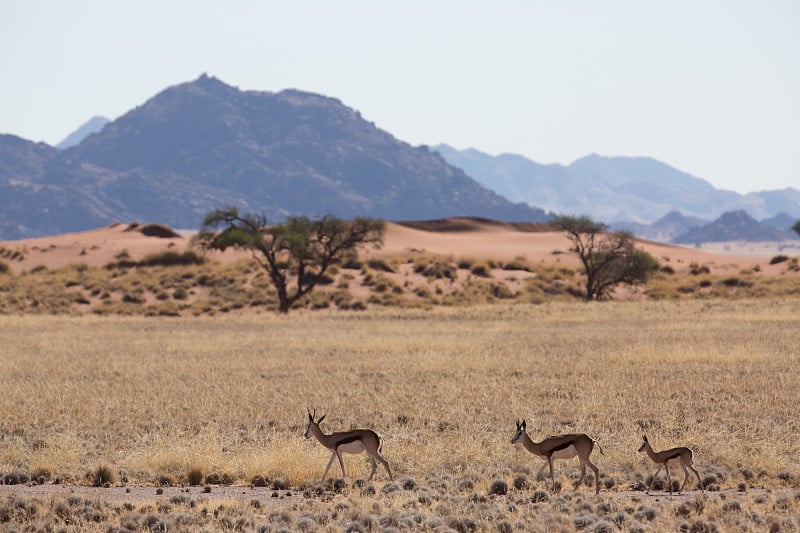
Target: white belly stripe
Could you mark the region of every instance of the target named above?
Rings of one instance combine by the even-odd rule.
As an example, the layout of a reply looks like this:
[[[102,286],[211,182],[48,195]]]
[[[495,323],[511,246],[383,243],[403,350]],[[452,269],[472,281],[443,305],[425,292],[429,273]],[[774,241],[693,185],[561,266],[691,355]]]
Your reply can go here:
[[[552,457],[554,459],[569,459],[577,456],[577,449],[572,445],[564,449],[553,452]]]
[[[347,443],[339,446],[338,450],[343,453],[348,453],[353,454],[360,453],[366,449],[360,441],[352,441],[354,442]]]

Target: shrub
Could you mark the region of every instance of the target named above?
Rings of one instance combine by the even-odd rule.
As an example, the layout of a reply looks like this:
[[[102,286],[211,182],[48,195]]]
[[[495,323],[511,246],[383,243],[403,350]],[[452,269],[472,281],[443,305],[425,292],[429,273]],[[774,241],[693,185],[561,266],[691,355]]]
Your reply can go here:
[[[658,514],[656,509],[645,505],[640,505],[634,514],[634,517],[638,520],[642,520],[653,521]]]
[[[459,480],[457,486],[459,491],[472,491],[474,488],[474,483],[471,479],[467,478],[466,478]]]
[[[6,262],[0,261],[0,274],[6,274],[10,272],[10,268]]]
[[[752,286],[752,282],[751,282],[734,277],[730,277],[732,278],[727,278],[721,281],[722,285],[733,288],[734,287],[748,287]]]
[[[474,264],[470,270],[472,274],[477,276],[487,278],[491,277],[490,267],[485,263],[477,263],[479,264]]]
[[[519,475],[514,479],[513,484],[514,488],[518,490],[524,490],[530,488],[530,484],[527,478],[523,475]]]
[[[90,474],[92,481],[92,485],[95,487],[100,487],[109,486],[115,482],[116,477],[112,469],[108,465],[102,464],[96,467]]]
[[[255,487],[268,487],[271,481],[262,475],[255,475],[251,480],[251,485]]]
[[[6,485],[11,485],[24,484],[29,481],[29,477],[26,473],[20,472],[13,472],[0,476],[0,483]]]
[[[503,265],[502,269],[509,271],[522,271],[531,272],[532,268],[523,257],[516,257],[510,262]]]
[[[188,297],[188,292],[183,288],[179,287],[174,290],[172,295],[173,299],[178,300],[186,300]]]
[[[701,485],[704,489],[707,489],[718,482],[718,479],[716,475],[712,474],[708,474],[704,476],[702,480]]]
[[[549,501],[550,497],[548,492],[545,490],[539,489],[534,491],[531,497],[531,501],[539,503]]]
[[[491,292],[493,296],[499,299],[507,299],[514,298],[514,293],[510,290],[508,286],[502,283],[494,283],[491,287]]]
[[[316,292],[311,294],[307,300],[307,305],[312,309],[326,309],[330,307],[332,300],[331,293],[325,292]]]
[[[286,490],[291,488],[290,483],[285,479],[281,478],[277,478],[272,481],[272,490]]]
[[[157,476],[157,481],[158,485],[167,486],[174,486],[175,484],[174,478],[170,474],[166,473],[162,473]]]
[[[456,269],[450,264],[442,260],[434,259],[427,262],[416,262],[414,266],[414,273],[421,274],[427,278],[456,280]]]
[[[333,284],[335,282],[335,278],[330,274],[326,272],[318,277],[317,282],[320,286],[324,286]],[[304,279],[305,283],[309,283],[315,275],[307,273]]]
[[[357,300],[347,305],[347,307],[342,307],[342,309],[358,311],[363,311],[367,309],[367,304],[361,300]]]
[[[373,258],[368,261],[367,264],[372,269],[384,272],[391,273],[396,273],[396,270],[386,263],[384,260]]]
[[[145,225],[140,228],[140,232],[146,236],[162,238],[180,238],[179,234],[167,226],[151,223]]]
[[[508,490],[508,485],[506,481],[500,479],[496,479],[490,484],[489,494],[506,495]]]
[[[189,470],[186,475],[186,479],[187,483],[191,486],[198,486],[202,484],[205,476],[203,471],[199,468],[194,467]]]
[[[205,258],[192,251],[187,251],[180,253],[173,251],[166,251],[159,253],[151,254],[143,258],[138,264],[140,266],[150,267],[155,266],[176,266],[201,265],[205,263]]]
[[[229,485],[233,483],[233,477],[227,473],[215,473],[217,472],[206,475],[206,483],[216,485]]]
[[[782,255],[777,255],[771,258],[769,264],[772,265],[778,264],[789,260],[789,257],[781,254]]]
[[[428,287],[424,286],[419,286],[414,290],[414,294],[415,294],[419,297],[425,299],[430,299],[434,296],[433,295]]]
[[[360,270],[363,266],[362,262],[357,259],[357,257],[351,257],[341,263],[341,267],[345,269],[356,270]]]
[[[141,304],[145,303],[144,297],[140,295],[131,293],[127,293],[122,296],[122,301],[126,303]]]

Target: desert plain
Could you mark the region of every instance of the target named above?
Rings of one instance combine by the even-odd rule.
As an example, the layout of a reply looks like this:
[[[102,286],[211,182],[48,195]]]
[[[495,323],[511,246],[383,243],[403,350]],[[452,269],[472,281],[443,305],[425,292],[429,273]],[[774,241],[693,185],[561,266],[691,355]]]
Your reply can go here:
[[[272,311],[269,289],[245,253],[228,253],[207,257],[202,264],[149,265],[148,256],[191,249],[187,236],[148,237],[135,226],[122,224],[85,233],[0,243],[0,258],[7,266],[0,281],[0,528],[21,531],[792,531],[800,528],[800,423],[797,416],[797,392],[800,388],[800,277],[795,256],[736,256],[647,242],[639,244],[661,261],[661,271],[648,286],[620,290],[613,301],[584,303],[576,296],[582,276],[566,239],[557,233],[465,218],[426,226],[389,225],[383,248],[361,251],[359,265],[337,269],[330,282],[287,316]],[[585,432],[600,444],[591,457],[600,470],[600,494],[595,496],[593,475],[578,487],[578,459],[555,462],[556,490],[537,475],[543,461],[510,442],[520,418],[535,441],[554,434]],[[394,480],[380,467],[371,481],[365,455],[346,455],[347,478],[334,463],[325,483],[319,482],[331,453],[304,434],[308,408],[327,416],[321,427],[328,432],[367,426],[381,433]],[[670,496],[663,471],[654,479],[655,464],[637,450],[645,433],[656,449],[689,445],[702,480],[690,479],[682,493]],[[673,467],[672,477],[682,483],[683,471]]]

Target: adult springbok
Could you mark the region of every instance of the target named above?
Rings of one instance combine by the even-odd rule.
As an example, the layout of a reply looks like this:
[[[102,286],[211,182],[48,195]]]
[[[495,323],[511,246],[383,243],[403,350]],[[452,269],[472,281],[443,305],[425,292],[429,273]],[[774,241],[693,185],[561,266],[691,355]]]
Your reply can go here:
[[[320,425],[326,415],[321,416],[318,420],[314,419],[315,415],[308,411],[308,423],[305,433],[305,438],[310,438],[313,434],[322,445],[333,452],[322,478],[324,480],[335,458],[338,457],[342,471],[342,475],[346,478],[345,469],[341,453],[357,454],[366,451],[371,463],[372,469],[369,479],[371,481],[377,469],[376,460],[382,462],[392,480],[392,474],[388,463],[380,454],[383,441],[382,437],[374,431],[369,429],[357,429],[349,431],[337,432],[326,434],[321,430]]]
[[[673,493],[669,467],[670,464],[676,465],[680,464],[685,474],[685,479],[678,492],[680,494],[688,481],[689,475],[689,469],[694,473],[698,480],[702,492],[703,488],[698,471],[693,467],[693,452],[690,448],[684,447],[678,447],[665,450],[659,452],[655,452],[649,443],[647,437],[643,435],[643,442],[638,451],[647,453],[648,457],[653,461],[659,465],[651,480],[648,484],[646,493],[649,493],[651,482],[658,474],[662,466],[666,468],[667,479],[670,495]]]
[[[604,453],[598,442],[585,434],[573,434],[554,436],[549,437],[537,443],[532,440],[526,431],[526,422],[523,418],[522,422],[516,420],[517,432],[510,442],[513,444],[522,443],[526,450],[548,461],[542,467],[537,475],[541,475],[545,466],[549,465],[552,485],[552,490],[555,491],[555,483],[553,465],[553,459],[570,459],[577,456],[580,461],[581,475],[575,487],[579,487],[585,476],[587,463],[594,472],[596,488],[596,494],[599,493],[600,482],[599,477],[599,470],[590,460],[590,456],[596,443],[602,455]]]

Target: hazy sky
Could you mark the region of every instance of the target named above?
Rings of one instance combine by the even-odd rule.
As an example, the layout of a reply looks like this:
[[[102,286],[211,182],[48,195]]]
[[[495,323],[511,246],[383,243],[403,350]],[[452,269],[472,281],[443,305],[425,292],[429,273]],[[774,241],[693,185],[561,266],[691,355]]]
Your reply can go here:
[[[170,85],[192,80],[205,72],[239,88],[272,91],[291,87],[335,97],[396,137],[414,145],[446,143],[458,148],[473,147],[492,154],[515,152],[541,163],[569,163],[587,154],[650,156],[725,188],[742,192],[800,186],[800,4],[797,0],[585,1],[316,1],[79,1],[0,0],[0,132],[55,144],[95,114],[115,119]]]

